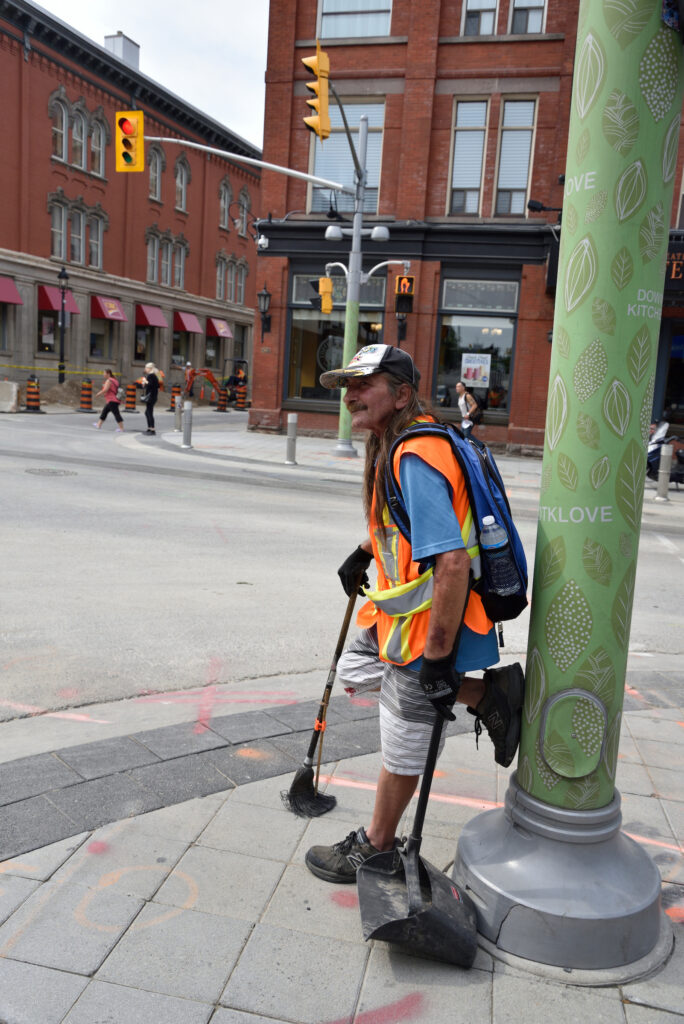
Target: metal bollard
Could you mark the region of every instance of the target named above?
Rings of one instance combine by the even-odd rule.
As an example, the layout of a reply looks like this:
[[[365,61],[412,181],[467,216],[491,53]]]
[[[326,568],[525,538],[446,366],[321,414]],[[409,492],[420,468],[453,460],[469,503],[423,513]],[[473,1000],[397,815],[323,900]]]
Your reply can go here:
[[[658,472],[657,493],[654,500],[662,502],[669,500],[668,491],[669,491],[670,477],[673,454],[673,445],[661,445],[659,468]]]
[[[175,398],[174,419],[174,432],[180,432],[182,428],[183,399],[179,396]]]
[[[183,425],[183,437],[181,447],[187,449],[192,448],[191,440],[192,424],[192,402],[186,398],[183,403],[183,411],[182,415]]]
[[[285,465],[297,465],[295,456],[296,454],[296,447],[297,425],[298,417],[296,413],[288,413],[287,420],[287,431],[286,454]]]

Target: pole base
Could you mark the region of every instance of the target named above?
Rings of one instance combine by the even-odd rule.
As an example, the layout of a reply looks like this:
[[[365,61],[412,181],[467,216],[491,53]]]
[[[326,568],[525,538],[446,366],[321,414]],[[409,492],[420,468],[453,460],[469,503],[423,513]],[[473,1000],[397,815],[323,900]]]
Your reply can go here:
[[[504,808],[479,814],[461,831],[452,878],[473,898],[478,914],[478,931],[490,945],[493,956],[498,952],[542,964],[571,969],[594,971],[635,965],[657,949],[661,933],[660,873],[641,847],[619,830],[621,818],[619,793],[608,807],[590,811],[573,811],[544,804],[521,789],[514,774],[510,781]],[[662,960],[649,966],[652,971],[669,955],[668,943],[662,943]]]
[[[333,450],[332,455],[338,457],[357,457],[358,454],[356,450],[349,439],[339,438],[336,446]]]

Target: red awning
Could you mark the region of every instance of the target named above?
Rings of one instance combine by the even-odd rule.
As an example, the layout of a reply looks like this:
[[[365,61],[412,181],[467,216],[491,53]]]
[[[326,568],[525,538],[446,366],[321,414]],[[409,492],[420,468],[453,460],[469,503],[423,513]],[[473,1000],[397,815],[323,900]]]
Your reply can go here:
[[[168,324],[162,311],[159,307],[140,304],[136,306],[136,325],[140,326],[144,326],[168,328]]]
[[[44,310],[61,311],[61,290],[58,286],[39,285],[38,290],[38,309]],[[71,291],[67,289],[65,292],[65,311],[71,313],[80,314],[80,310],[75,300]]]
[[[174,330],[179,331],[185,331],[191,333],[200,334],[204,333],[195,314],[188,312],[174,311]]]
[[[106,319],[127,322],[128,319],[124,312],[118,299],[93,295],[91,298],[91,316],[98,319]]]
[[[14,280],[8,277],[0,277],[0,302],[14,304],[23,304],[15,284]]]
[[[207,336],[227,338],[230,339],[234,337],[228,324],[225,320],[209,317],[207,319]]]

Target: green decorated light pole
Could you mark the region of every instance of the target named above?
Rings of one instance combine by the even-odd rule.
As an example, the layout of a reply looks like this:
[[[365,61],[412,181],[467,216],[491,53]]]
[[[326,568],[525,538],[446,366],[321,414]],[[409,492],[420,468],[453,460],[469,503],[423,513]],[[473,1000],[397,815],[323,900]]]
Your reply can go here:
[[[632,609],[670,217],[682,105],[682,45],[678,34],[662,22],[662,0],[583,0],[580,8],[568,150],[527,666],[523,729],[517,770],[509,786],[505,809],[478,817],[463,831],[454,876],[469,885],[481,900],[480,932],[498,948],[538,962],[576,968],[615,968],[668,955],[668,934],[660,909],[660,875],[649,857],[620,831],[620,802],[615,780]]]

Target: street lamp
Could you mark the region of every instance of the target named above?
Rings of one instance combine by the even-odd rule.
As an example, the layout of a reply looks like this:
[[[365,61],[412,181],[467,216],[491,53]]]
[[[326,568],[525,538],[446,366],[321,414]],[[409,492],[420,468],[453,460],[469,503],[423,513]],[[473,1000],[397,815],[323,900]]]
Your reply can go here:
[[[527,209],[533,212],[555,212],[559,213],[558,222],[560,225],[562,212],[562,208],[549,207],[538,201],[531,198],[527,203]]]
[[[268,290],[265,283],[263,289],[257,293],[258,310],[261,316],[261,343],[263,346],[264,334],[270,332],[271,328],[271,317],[268,313],[272,296]]]
[[[58,381],[61,385],[65,380],[65,366],[64,362],[65,352],[65,312],[66,294],[69,278],[64,265],[58,275],[59,286],[61,291],[60,339],[59,363],[58,368]]]

